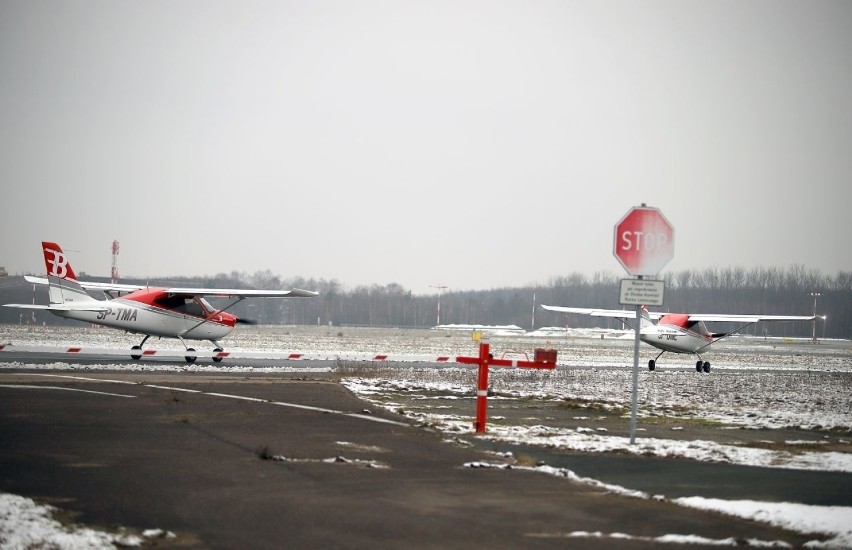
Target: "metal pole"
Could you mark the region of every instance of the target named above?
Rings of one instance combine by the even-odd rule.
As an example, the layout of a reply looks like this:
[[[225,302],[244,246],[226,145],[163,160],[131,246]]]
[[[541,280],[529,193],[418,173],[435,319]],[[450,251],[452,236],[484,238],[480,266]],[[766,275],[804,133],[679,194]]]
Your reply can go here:
[[[630,445],[635,444],[637,421],[638,395],[638,369],[640,334],[640,325],[641,321],[640,306],[636,306],[636,319],[633,366],[632,383],[631,413],[630,434]]]
[[[534,331],[535,329],[535,321],[536,299],[536,293],[534,290],[533,295],[532,313],[531,318],[531,330]]]
[[[437,315],[436,322],[436,326],[440,326],[441,322],[440,320],[441,298],[442,291],[448,287],[444,285],[430,285],[430,288],[436,288],[438,291]]]
[[[639,351],[640,338],[641,316],[641,306],[636,304],[634,354],[632,380],[631,415],[630,430],[630,445],[635,444],[636,429],[637,421],[638,395],[638,373]],[[639,275],[639,279],[643,278]]]
[[[812,343],[817,344],[816,331],[816,317],[817,299],[821,294],[817,292],[812,292],[811,295],[814,299],[813,310],[814,319],[812,321]]]

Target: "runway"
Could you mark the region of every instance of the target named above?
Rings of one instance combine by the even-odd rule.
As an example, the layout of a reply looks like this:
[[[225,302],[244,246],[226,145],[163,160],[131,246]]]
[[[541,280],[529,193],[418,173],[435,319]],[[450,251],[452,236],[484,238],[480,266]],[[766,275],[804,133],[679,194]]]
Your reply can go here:
[[[78,522],[173,530],[181,543],[206,547],[312,545],[356,547],[463,546],[486,543],[499,547],[561,547],[559,534],[576,530],[626,531],[645,537],[687,532],[719,539],[720,535],[801,542],[801,537],[767,527],[677,508],[669,504],[602,493],[598,488],[533,472],[466,468],[464,464],[502,461],[477,449],[443,442],[441,436],[365,406],[334,382],[282,380],[278,377],[258,376],[233,380],[221,375],[137,375],[39,376],[3,373],[0,427],[4,443],[0,456],[3,490],[59,504],[79,514]]]
[[[494,547],[564,547],[566,535],[576,532],[626,533],[636,538],[636,546],[653,546],[655,538],[673,534],[699,535],[713,541],[724,538],[782,540],[796,546],[812,538],[744,520],[687,509],[663,500],[627,497],[592,485],[521,468],[541,463],[626,487],[671,496],[713,488],[737,498],[780,498],[784,488],[796,492],[806,485],[826,499],[848,484],[848,475],[823,472],[794,472],[637,457],[587,455],[499,444],[469,436],[452,442],[439,432],[361,401],[336,382],[333,364],[296,361],[286,364],[245,361],[233,366],[198,361],[190,367],[177,360],[141,361],[148,371],[128,372],[124,368],[140,363],[109,357],[74,357],[74,372],[65,371],[56,356],[23,357],[1,353],[0,396],[0,490],[36,498],[79,514],[76,521],[135,529],[162,528],[178,534],[176,545],[195,547],[279,547],[287,545],[362,547],[455,547],[487,544]],[[584,547],[610,547],[612,539],[581,539]],[[466,467],[479,464],[513,464],[513,470]],[[157,365],[176,366],[203,370],[157,371]],[[22,360],[43,365],[36,371],[16,364]]]

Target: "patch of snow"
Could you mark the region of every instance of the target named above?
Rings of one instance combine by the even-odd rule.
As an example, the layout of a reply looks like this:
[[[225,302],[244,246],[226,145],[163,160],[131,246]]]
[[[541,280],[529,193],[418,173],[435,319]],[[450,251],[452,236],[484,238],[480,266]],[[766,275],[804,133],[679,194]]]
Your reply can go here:
[[[795,503],[781,503],[744,500],[734,501],[696,497],[684,497],[669,500],[678,505],[721,513],[768,524],[798,533],[828,537],[827,540],[813,540],[804,545],[809,548],[843,549],[852,547],[852,507],[807,505]],[[489,468],[533,471],[564,478],[605,490],[612,493],[634,498],[664,500],[662,496],[650,496],[646,493],[579,476],[569,469],[552,467],[544,465],[531,467],[481,462],[474,462],[463,465],[469,468]],[[738,546],[743,542],[736,538],[710,539],[694,535],[672,534],[659,537],[641,537],[618,533],[604,534],[600,532],[575,531],[568,533],[537,534],[541,537],[596,538],[607,538],[683,544],[703,544],[729,546]],[[790,547],[787,543],[780,541],[763,541],[751,539],[746,541],[748,546],[763,547]]]
[[[111,533],[78,526],[64,526],[52,517],[57,508],[47,505],[38,505],[32,499],[0,492],[0,548],[11,550],[37,548],[64,548],[113,549],[117,546],[128,547],[140,547],[143,543],[143,538],[125,533]]]
[[[828,506],[817,506],[794,503],[785,503],[763,502],[746,500],[732,501],[699,497],[686,497],[672,500],[678,504],[704,510],[710,510],[766,523],[801,533],[823,535],[831,538],[825,541],[811,541],[805,545],[810,548],[852,548],[852,507]]]

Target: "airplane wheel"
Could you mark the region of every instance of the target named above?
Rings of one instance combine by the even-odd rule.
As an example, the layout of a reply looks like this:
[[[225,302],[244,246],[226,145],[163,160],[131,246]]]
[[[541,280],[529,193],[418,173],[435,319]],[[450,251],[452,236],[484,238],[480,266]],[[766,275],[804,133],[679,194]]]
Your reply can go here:
[[[710,363],[708,362],[704,362],[703,366],[703,370],[705,373],[709,373],[710,371]]]
[[[702,372],[703,362],[700,360],[696,362],[696,371],[698,372]]]
[[[185,356],[185,360],[189,363],[193,363],[196,361],[197,357],[193,354],[194,355],[187,355]],[[197,351],[193,348],[187,348],[186,351],[189,352],[193,352]]]
[[[212,360],[217,363],[222,361],[223,357],[213,355]],[[213,350],[213,351],[218,353],[223,351],[223,349],[219,347],[218,347]]]
[[[654,371],[655,369],[655,360],[651,359],[648,363],[648,367],[649,371]]]
[[[142,348],[138,345],[134,345],[131,349],[131,357],[133,360],[137,360],[141,359],[142,355],[141,352]],[[140,353],[134,353],[137,349]]]

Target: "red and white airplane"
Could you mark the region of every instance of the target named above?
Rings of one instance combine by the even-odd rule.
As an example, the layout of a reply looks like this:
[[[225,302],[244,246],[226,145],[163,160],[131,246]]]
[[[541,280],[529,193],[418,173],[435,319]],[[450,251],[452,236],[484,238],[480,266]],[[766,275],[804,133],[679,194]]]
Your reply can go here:
[[[143,354],[142,345],[152,336],[177,338],[185,345],[187,353],[185,360],[195,362],[195,350],[187,345],[186,340],[208,340],[214,344],[218,353],[222,351],[219,340],[227,336],[241,320],[226,311],[244,299],[254,297],[315,297],[317,292],[297,289],[291,290],[261,290],[151,287],[139,285],[86,282],[79,281],[66,255],[56,243],[42,242],[47,278],[25,276],[26,281],[49,286],[49,305],[25,304],[5,304],[6,307],[47,310],[58,316],[106,326],[145,336],[140,344],[132,347],[131,358],[140,359]],[[215,308],[204,297],[222,297],[235,299],[224,307]],[[98,301],[86,291],[101,291],[110,298]],[[223,357],[214,355],[213,361],[221,361]]]
[[[697,355],[696,370],[710,373],[710,363],[702,360],[700,354],[711,346],[716,341],[740,332],[749,326],[761,321],[799,321],[814,320],[816,316],[743,315],[733,314],[694,314],[649,312],[644,307],[641,315],[640,340],[662,351],[653,359],[649,360],[648,366],[649,370],[655,370],[656,360],[666,352]],[[543,309],[558,312],[617,318],[625,325],[632,328],[630,321],[635,322],[636,310],[620,310],[551,306],[543,305]],[[733,331],[722,333],[715,333],[708,330],[704,322],[729,322],[744,323]],[[658,320],[655,325],[652,320]]]

